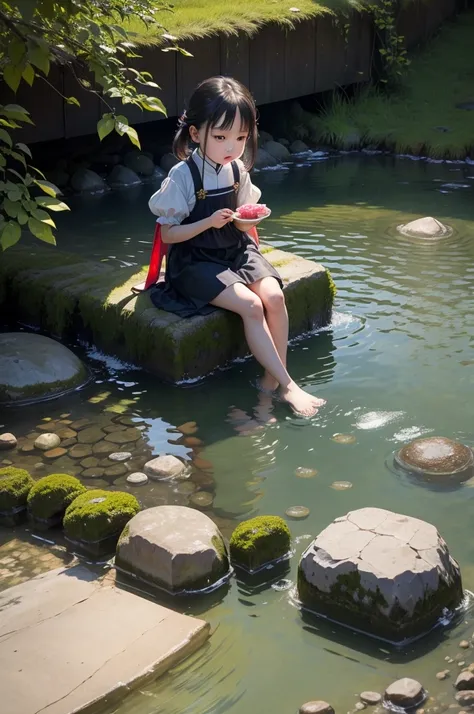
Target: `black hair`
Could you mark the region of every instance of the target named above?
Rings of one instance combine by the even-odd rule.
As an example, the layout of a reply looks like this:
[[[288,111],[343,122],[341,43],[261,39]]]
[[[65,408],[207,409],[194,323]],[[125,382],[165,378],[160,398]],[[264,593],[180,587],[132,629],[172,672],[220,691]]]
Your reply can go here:
[[[204,146],[200,148],[204,156],[209,131],[223,118],[218,127],[227,130],[232,128],[238,109],[240,113],[243,130],[248,131],[248,137],[243,158],[244,164],[247,170],[251,169],[255,162],[257,151],[257,112],[254,100],[248,89],[238,81],[229,77],[217,76],[208,79],[199,84],[190,98],[188,108],[179,121],[180,126],[174,138],[173,145],[173,152],[178,159],[184,160],[189,156],[192,140],[190,134],[190,127],[195,126],[198,130],[207,123]]]

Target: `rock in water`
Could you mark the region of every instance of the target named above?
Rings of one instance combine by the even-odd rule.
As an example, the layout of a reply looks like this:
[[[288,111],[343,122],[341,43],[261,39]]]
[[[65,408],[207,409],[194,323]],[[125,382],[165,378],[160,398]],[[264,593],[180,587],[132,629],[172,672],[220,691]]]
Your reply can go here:
[[[460,673],[456,680],[454,687],[459,691],[464,690],[474,690],[474,673],[468,670]]]
[[[265,168],[271,166],[276,166],[278,162],[275,158],[262,148],[258,148],[255,164],[255,168],[260,169]]]
[[[309,148],[303,141],[300,140],[296,140],[290,145],[289,150],[291,154],[297,154],[306,152],[310,149]]]
[[[331,705],[324,701],[319,700],[317,701],[311,701],[304,704],[299,708],[299,714],[334,714],[334,710]]]
[[[71,185],[74,190],[79,192],[94,193],[99,193],[103,192],[108,188],[105,182],[98,174],[91,170],[86,168],[80,168],[71,176]]]
[[[287,161],[291,158],[291,154],[287,148],[281,144],[275,141],[268,141],[262,147],[264,151],[275,159],[279,163],[283,161]]]
[[[395,463],[405,470],[421,476],[428,477],[432,481],[441,481],[445,478],[455,477],[461,480],[466,480],[472,476],[474,457],[472,449],[468,446],[444,437],[434,437],[418,438],[401,448],[395,456]]]
[[[19,332],[0,334],[0,403],[12,403],[24,400],[32,401],[36,399],[56,396],[65,391],[77,388],[87,381],[88,374],[84,365],[78,357],[61,343],[42,335]]]
[[[149,478],[153,480],[165,480],[175,478],[183,478],[187,471],[185,464],[173,455],[162,455],[147,462],[144,467],[144,471]]]
[[[298,591],[303,607],[328,616],[343,624],[392,641],[400,642],[409,637],[424,634],[430,630],[442,615],[444,608],[452,609],[458,605],[463,596],[460,570],[434,526],[421,520],[376,508],[362,508],[337,519],[318,535],[302,555],[298,571]]]
[[[11,433],[4,433],[0,435],[0,450],[7,450],[13,448],[17,445],[17,440],[15,436]]]
[[[364,704],[374,706],[380,703],[382,699],[381,695],[377,692],[369,691],[365,691],[360,694],[360,699]]]
[[[53,433],[46,433],[41,435],[35,440],[34,444],[35,448],[46,452],[53,449],[59,447],[60,443],[60,437]]]
[[[424,217],[403,225],[398,226],[398,230],[401,234],[409,237],[420,238],[430,240],[438,240],[451,235],[452,229],[448,226],[446,226],[436,219],[432,217]]]
[[[385,701],[403,709],[414,709],[422,704],[426,697],[426,693],[422,685],[416,680],[409,678],[403,678],[391,684],[385,691],[384,697]]]
[[[127,166],[117,165],[112,170],[107,178],[107,182],[111,188],[124,188],[142,184],[141,180],[137,173]]]
[[[137,174],[145,176],[151,176],[153,173],[155,168],[153,160],[144,154],[138,151],[131,151],[126,154],[124,158],[125,167],[127,167]]]
[[[128,524],[120,538],[117,549],[116,564],[122,570],[172,592],[179,592],[185,590],[199,590],[213,585],[230,572],[227,551],[221,534],[217,527],[209,517],[199,511],[181,506],[159,506],[141,511]]]

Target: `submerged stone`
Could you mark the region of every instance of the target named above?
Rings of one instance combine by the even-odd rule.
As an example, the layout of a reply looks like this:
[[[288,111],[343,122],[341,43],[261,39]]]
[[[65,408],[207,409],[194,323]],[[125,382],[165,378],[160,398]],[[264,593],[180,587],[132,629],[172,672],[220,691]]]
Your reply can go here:
[[[292,506],[285,510],[286,515],[291,518],[300,520],[309,516],[310,510],[308,507],[302,506]]]
[[[259,516],[243,522],[236,527],[230,539],[230,553],[232,562],[245,568],[250,571],[256,570],[268,563],[272,562],[288,554],[290,550],[290,542],[291,536],[289,528],[283,519],[277,516]]]
[[[0,403],[10,403],[56,396],[65,391],[77,388],[86,382],[88,377],[86,369],[80,359],[70,350],[60,343],[43,335],[19,332],[0,334]]]
[[[452,229],[448,226],[446,226],[436,219],[432,217],[424,217],[403,225],[398,226],[398,230],[401,234],[409,237],[420,238],[430,240],[438,240],[451,235]]]
[[[127,482],[133,485],[142,485],[147,483],[148,479],[147,475],[141,472],[135,472],[126,477]]]
[[[467,480],[473,474],[474,456],[472,449],[468,446],[444,437],[427,437],[414,440],[400,449],[395,456],[396,463],[405,470],[421,476],[431,477],[431,481],[441,480],[445,477],[457,477],[461,480]]]
[[[119,539],[116,556],[116,566],[125,572],[172,592],[179,592],[185,590],[198,590],[212,586],[229,573],[229,564],[226,548],[220,531],[210,518],[199,511],[181,506],[159,506],[142,511],[129,522]]]
[[[299,714],[335,714],[332,706],[328,703],[319,699],[318,701],[311,701],[304,704],[299,708]]]
[[[192,493],[189,499],[189,503],[197,508],[204,509],[209,508],[213,505],[214,498],[213,494],[205,491],[199,491]]]
[[[421,520],[377,508],[362,508],[337,519],[318,535],[302,555],[298,571],[298,593],[303,607],[325,615],[343,624],[391,641],[399,642],[411,637],[427,633],[436,623],[445,609],[452,610],[460,603],[463,593],[459,566],[450,555],[446,544],[434,526]]]

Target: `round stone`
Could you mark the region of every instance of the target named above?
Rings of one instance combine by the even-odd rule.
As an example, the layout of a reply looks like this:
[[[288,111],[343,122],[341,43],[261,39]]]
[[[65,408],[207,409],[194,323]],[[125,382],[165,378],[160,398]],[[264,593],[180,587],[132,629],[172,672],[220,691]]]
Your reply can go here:
[[[196,490],[196,486],[192,481],[188,480],[189,481],[183,481],[177,484],[176,488],[174,489],[176,492],[184,495],[188,495],[192,493]]]
[[[11,433],[4,433],[0,435],[0,450],[7,450],[13,448],[17,445],[17,440],[15,436]]]
[[[104,474],[104,469],[99,467],[92,467],[87,469],[86,469],[82,472],[81,476],[85,478],[92,478],[90,479],[101,478]]]
[[[190,447],[193,447],[202,445],[202,440],[197,437],[191,436],[186,436],[184,439],[184,444]]]
[[[402,678],[391,684],[385,691],[384,699],[394,705],[406,709],[411,709],[420,706],[426,698],[426,693],[422,685],[416,680],[409,678]]]
[[[342,491],[346,490],[351,489],[353,485],[351,482],[345,481],[336,481],[331,484],[331,488],[335,490]]]
[[[102,456],[110,454],[114,451],[114,444],[108,443],[105,441],[100,441],[92,446],[92,453],[95,455],[102,455]]]
[[[37,334],[21,332],[0,333],[0,403],[9,403],[34,400],[39,398],[52,397],[80,386],[88,380],[88,372],[80,359],[69,349],[53,339]]]
[[[355,705],[355,710],[357,711],[361,711],[365,709],[366,709],[367,705],[365,703],[361,702],[357,702]]]
[[[133,485],[142,485],[147,483],[148,479],[147,475],[141,472],[134,472],[127,477],[127,482]]]
[[[128,471],[127,467],[124,464],[118,463],[117,464],[107,467],[104,472],[105,477],[118,477],[126,474]]]
[[[285,513],[289,518],[296,519],[300,520],[306,518],[310,514],[310,509],[304,506],[292,506],[286,509]]]
[[[99,459],[95,457],[91,456],[84,458],[80,463],[80,464],[84,469],[95,468],[100,465],[99,464]]]
[[[117,445],[121,445],[137,441],[141,436],[141,431],[136,428],[131,427],[121,431],[109,433],[105,438],[105,441]]]
[[[22,447],[18,450],[22,453],[30,453],[34,451],[35,449],[34,443],[30,442],[20,446]]]
[[[93,426],[93,424],[90,420],[86,418],[82,418],[77,420],[70,423],[71,428],[75,430],[76,431],[80,431],[86,428]]]
[[[311,478],[317,476],[318,472],[316,469],[309,468],[305,467],[297,467],[295,471],[295,475],[300,478],[306,479]]]
[[[321,532],[302,554],[298,570],[298,595],[303,607],[372,635],[396,642],[427,633],[437,623],[445,608],[451,611],[459,605],[463,597],[461,577],[459,566],[450,555],[447,545],[435,526],[419,519],[378,508],[367,507],[353,511],[337,519]],[[431,583],[431,596],[427,606],[426,600],[426,582]]]
[[[360,694],[360,700],[365,704],[369,705],[374,706],[380,703],[382,699],[382,697],[379,693],[371,691],[365,691]]]
[[[43,470],[46,466],[47,465],[42,462],[38,462],[34,464],[34,469],[35,471],[39,471]]]
[[[38,450],[47,451],[55,448],[60,445],[60,437],[53,433],[46,433],[42,434],[35,440],[34,445]]]
[[[449,670],[443,670],[445,671],[438,672],[436,675],[437,680],[442,681],[443,681],[448,678]]]
[[[299,708],[299,714],[334,714],[334,710],[332,706],[326,702],[320,700],[318,701],[311,701],[304,704]]]
[[[108,459],[112,461],[119,462],[125,461],[131,458],[132,456],[131,452],[114,452],[108,456]]]
[[[462,671],[457,678],[454,686],[458,691],[465,690],[474,690],[474,673],[470,671]]]
[[[443,224],[433,217],[424,217],[399,226],[397,229],[401,234],[409,237],[423,239],[430,241],[435,241],[450,236],[452,233],[452,228]]]
[[[335,433],[331,438],[332,440],[333,441],[337,443],[346,445],[355,444],[357,440],[355,436],[350,434]]]
[[[463,690],[465,691],[460,691],[455,695],[455,699],[461,707],[472,707],[474,704],[474,690]]]
[[[75,459],[84,459],[92,454],[92,449],[90,445],[86,444],[75,444],[69,451],[69,456]]]
[[[190,495],[189,501],[190,505],[194,506],[201,509],[205,509],[211,507],[214,499],[213,494],[205,491],[197,491]]]
[[[202,471],[213,471],[213,463],[208,460],[198,457],[197,457],[193,459],[193,465],[198,469]]]
[[[414,440],[400,449],[395,456],[396,463],[405,470],[428,476],[439,477],[463,474],[470,475],[474,461],[474,456],[471,448],[463,444],[444,437],[427,437]]]
[[[463,640],[459,643],[459,647],[463,649],[468,649],[470,646],[469,642],[467,640]]]
[[[67,454],[67,450],[61,447],[58,447],[44,452],[44,457],[48,459],[54,460],[58,458]]]
[[[94,444],[101,441],[104,437],[104,433],[100,427],[94,426],[84,428],[84,429],[78,432],[77,438],[78,442],[82,444]]]
[[[77,437],[77,432],[67,427],[63,427],[65,428],[61,428],[56,431],[57,435],[63,440],[75,438]]]
[[[185,464],[173,455],[166,454],[157,457],[147,462],[144,467],[144,472],[153,480],[165,480],[175,478],[183,478],[184,474],[186,474],[186,468]]]

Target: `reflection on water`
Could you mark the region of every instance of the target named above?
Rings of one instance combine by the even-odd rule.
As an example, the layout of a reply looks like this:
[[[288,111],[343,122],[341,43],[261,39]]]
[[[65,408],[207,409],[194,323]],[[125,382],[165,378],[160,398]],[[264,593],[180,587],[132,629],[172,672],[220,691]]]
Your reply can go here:
[[[194,469],[195,486],[214,494],[212,514],[227,537],[238,519],[269,513],[283,515],[289,506],[308,506],[311,515],[303,521],[290,521],[295,551],[288,574],[275,574],[275,585],[285,579],[285,588],[253,586],[234,578],[225,599],[199,614],[211,622],[214,636],[202,650],[163,679],[135,694],[114,710],[117,714],[293,712],[304,701],[321,698],[330,701],[340,713],[354,709],[357,693],[367,688],[378,691],[398,676],[415,676],[439,699],[440,712],[452,702],[449,686],[435,680],[435,673],[449,666],[455,678],[459,660],[457,642],[473,633],[471,612],[453,629],[444,630],[400,653],[320,620],[308,622],[291,603],[291,585],[295,582],[297,561],[309,541],[332,520],[352,509],[368,506],[386,508],[428,520],[437,526],[461,565],[465,587],[474,589],[472,518],[474,491],[469,482],[441,492],[423,487],[390,471],[394,450],[416,436],[435,432],[474,445],[472,414],[474,310],[474,178],[471,166],[352,155],[338,159],[298,160],[301,167],[255,175],[273,215],[260,226],[263,240],[324,264],[330,269],[339,291],[332,325],[315,335],[293,343],[289,353],[290,371],[309,391],[327,399],[327,405],[311,420],[296,419],[279,402],[274,404],[275,423],[264,424],[254,386],[256,367],[250,359],[194,383],[178,386],[163,385],[147,375],[91,353],[97,381],[77,396],[3,416],[8,430],[27,432],[43,417],[66,411],[91,418],[108,406],[124,403],[128,413],[144,420],[143,438],[153,453],[164,451],[212,465]],[[62,247],[122,266],[147,263],[153,225],[146,206],[151,187],[97,198],[75,200],[73,216],[60,216]],[[395,226],[424,215],[432,215],[454,228],[452,236],[434,245],[403,238]],[[160,483],[134,490],[146,505],[165,502],[186,503],[190,494]],[[196,421],[201,445],[190,448],[170,429],[190,420]],[[314,478],[300,478],[294,473],[299,467],[318,471]],[[340,490],[330,487],[336,482],[350,482],[353,487]],[[353,435],[357,439],[333,440],[335,434]],[[127,487],[123,476],[112,487]],[[471,663],[470,650],[461,657]],[[179,604],[192,613],[192,604]]]

